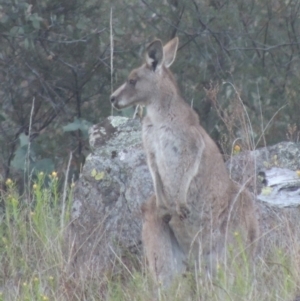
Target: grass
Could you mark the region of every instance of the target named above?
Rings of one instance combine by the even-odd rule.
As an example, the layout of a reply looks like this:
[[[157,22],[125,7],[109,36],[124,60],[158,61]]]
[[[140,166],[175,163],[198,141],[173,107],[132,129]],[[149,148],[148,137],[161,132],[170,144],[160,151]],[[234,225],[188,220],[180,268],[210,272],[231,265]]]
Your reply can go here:
[[[69,213],[70,211],[71,189],[69,193],[68,209],[63,218],[60,203],[61,198],[58,192],[59,181],[56,173],[54,171],[47,179],[44,174],[40,173],[36,181],[32,186],[31,199],[27,199],[19,195],[15,185],[10,179],[6,181],[7,187],[7,192],[3,193],[4,206],[5,210],[1,216],[0,227],[0,262],[1,266],[0,277],[0,300],[59,300],[58,295],[61,290],[60,283],[65,271],[65,257],[63,251],[64,232],[59,225],[62,217],[67,223],[70,218]]]
[[[289,244],[268,246],[269,251],[261,252],[254,262],[250,262],[242,250],[239,258],[229,259],[226,266],[220,264],[217,268],[216,278],[210,279],[204,269],[192,269],[183,276],[178,278],[168,290],[164,290],[159,286],[154,285],[146,271],[144,264],[140,262],[140,267],[128,271],[125,267],[116,275],[109,272],[100,279],[96,277],[75,277],[70,268],[71,257],[66,250],[65,237],[65,228],[70,222],[70,210],[72,195],[72,188],[68,187],[66,210],[62,210],[62,195],[58,192],[60,184],[56,173],[52,173],[50,177],[41,173],[32,187],[31,200],[19,195],[15,185],[11,180],[7,180],[7,191],[2,195],[5,209],[0,216],[0,301],[23,300],[67,300],[103,300],[112,301],[135,300],[139,301],[162,300],[221,300],[236,301],[247,300],[256,301],[293,300],[299,290],[300,270],[299,260],[300,246],[298,239],[291,240]]]

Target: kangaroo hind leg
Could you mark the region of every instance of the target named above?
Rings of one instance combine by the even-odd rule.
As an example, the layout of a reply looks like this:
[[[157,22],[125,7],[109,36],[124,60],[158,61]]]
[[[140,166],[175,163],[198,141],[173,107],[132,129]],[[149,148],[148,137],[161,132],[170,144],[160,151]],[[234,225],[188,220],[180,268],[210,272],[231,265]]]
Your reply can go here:
[[[162,284],[163,287],[168,287],[171,283],[175,275],[177,275],[183,272],[185,267],[184,260],[185,256],[178,243],[171,228],[170,227],[168,222],[160,216],[158,208],[156,204],[156,198],[155,195],[149,198],[147,202],[142,205],[143,221],[142,238],[145,255],[147,259],[151,275],[156,282]]]

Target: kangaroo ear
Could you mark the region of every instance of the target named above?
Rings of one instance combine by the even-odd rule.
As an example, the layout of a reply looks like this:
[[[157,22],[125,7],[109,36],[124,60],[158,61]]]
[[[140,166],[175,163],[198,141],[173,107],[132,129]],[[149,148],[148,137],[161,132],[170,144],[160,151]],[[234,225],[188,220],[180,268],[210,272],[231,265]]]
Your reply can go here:
[[[146,59],[147,65],[151,67],[153,70],[154,72],[157,68],[161,67],[164,57],[164,53],[162,43],[160,40],[154,40],[154,41],[150,43],[148,47],[147,46]]]
[[[164,57],[164,65],[168,68],[171,66],[175,59],[178,47],[179,41],[178,37],[176,37],[171,40],[163,47]]]

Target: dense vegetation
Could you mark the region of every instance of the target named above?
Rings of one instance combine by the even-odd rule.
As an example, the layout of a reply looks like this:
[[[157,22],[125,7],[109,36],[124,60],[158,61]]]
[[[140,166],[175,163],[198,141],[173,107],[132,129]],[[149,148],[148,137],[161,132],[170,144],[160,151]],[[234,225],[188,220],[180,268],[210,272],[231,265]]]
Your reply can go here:
[[[2,0],[0,6],[0,169],[4,183],[7,178],[28,169],[36,174],[41,171],[48,172],[54,170],[63,171],[70,152],[74,153],[70,172],[76,177],[88,152],[87,131],[90,125],[111,114],[109,98],[112,89],[124,81],[129,70],[140,64],[145,45],[156,36],[166,41],[176,35],[180,37],[180,47],[176,61],[172,69],[175,73],[184,97],[198,111],[202,123],[226,152],[235,138],[240,138],[241,146],[249,146],[243,141],[245,134],[240,130],[242,121],[237,118],[236,100],[245,107],[252,125],[253,147],[264,144],[271,144],[286,139],[297,140],[300,110],[299,102],[300,54],[299,36],[300,28],[299,10],[300,4],[298,0],[279,1],[275,0],[262,1],[228,0],[167,0],[159,2],[152,0],[103,1],[89,0],[38,0]],[[114,45],[113,58],[113,73],[111,69],[110,16],[112,12],[111,24]],[[23,165],[27,157],[29,164]]]

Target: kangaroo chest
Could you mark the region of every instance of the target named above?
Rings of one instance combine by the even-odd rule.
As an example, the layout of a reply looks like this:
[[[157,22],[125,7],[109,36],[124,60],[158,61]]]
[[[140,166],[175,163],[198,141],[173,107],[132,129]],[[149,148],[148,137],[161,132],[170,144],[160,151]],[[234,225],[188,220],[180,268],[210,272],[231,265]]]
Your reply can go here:
[[[166,195],[170,198],[172,198],[175,191],[174,186],[179,187],[183,177],[185,167],[190,164],[191,159],[187,152],[188,144],[184,131],[179,130],[175,127],[164,125],[159,125],[159,126],[148,123],[144,123],[143,128],[143,141],[148,163],[152,176],[156,173],[158,173],[161,179]]]
[[[147,155],[151,155],[154,156],[156,162],[160,165],[166,167],[168,167],[163,165],[171,164],[172,160],[178,162],[186,147],[184,139],[183,134],[170,127],[164,126],[152,126],[154,125],[148,127],[143,130],[143,139],[144,145]]]

